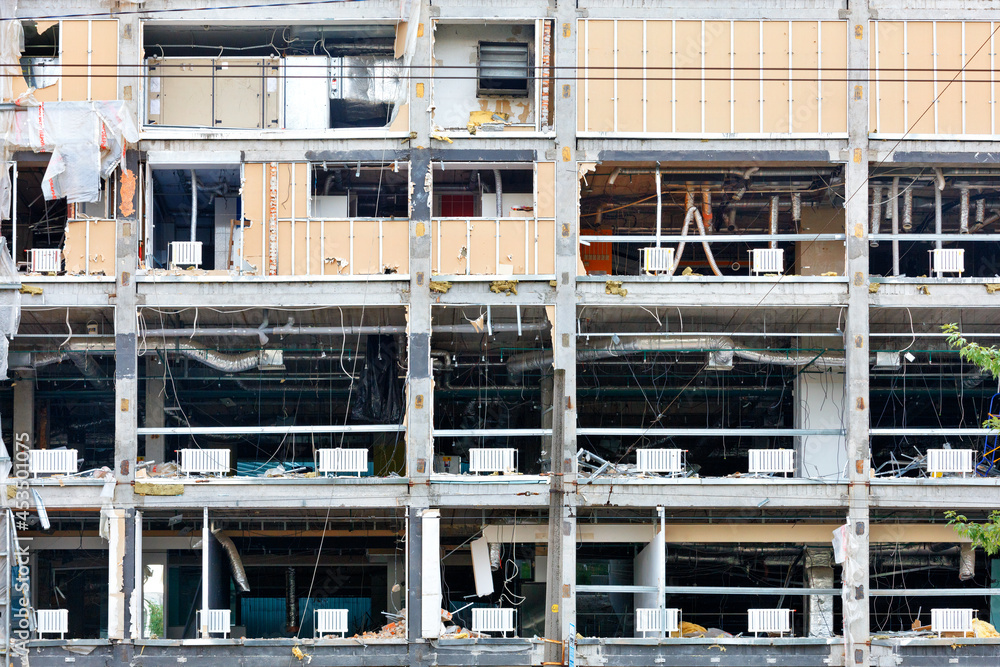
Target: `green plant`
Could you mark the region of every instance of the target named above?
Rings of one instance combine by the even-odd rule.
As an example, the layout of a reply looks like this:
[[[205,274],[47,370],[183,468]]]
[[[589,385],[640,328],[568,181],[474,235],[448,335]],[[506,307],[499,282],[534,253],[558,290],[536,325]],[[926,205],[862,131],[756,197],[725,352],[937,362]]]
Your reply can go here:
[[[147,600],[146,604],[147,608],[146,631],[148,638],[161,638],[165,636],[164,631],[164,627],[163,608],[162,604],[151,602]]]
[[[996,346],[984,347],[976,343],[969,341],[963,337],[956,323],[942,325],[942,331],[947,334],[947,342],[953,349],[957,349],[963,359],[990,373],[995,378],[1000,378],[1000,350]]]
[[[953,511],[946,511],[945,516],[948,522],[958,534],[968,538],[975,547],[982,548],[986,554],[992,556],[1000,552],[1000,510],[993,510],[985,523],[972,523],[965,516]]]

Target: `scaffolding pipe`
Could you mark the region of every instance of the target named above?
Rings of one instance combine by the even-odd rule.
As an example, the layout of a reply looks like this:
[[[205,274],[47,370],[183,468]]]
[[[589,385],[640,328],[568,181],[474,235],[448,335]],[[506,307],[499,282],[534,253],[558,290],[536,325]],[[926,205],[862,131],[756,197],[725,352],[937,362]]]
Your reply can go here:
[[[779,196],[772,196],[770,203],[770,215],[769,234],[777,234],[778,232]],[[777,241],[773,240],[769,242],[769,248],[774,249],[778,248]]]
[[[190,233],[190,242],[196,242],[197,213],[198,209],[197,205],[198,191],[196,171],[191,169],[190,173],[191,179],[191,210]]]
[[[900,258],[898,234],[899,236],[899,206],[898,202],[899,192],[899,177],[894,177],[891,189],[892,205],[891,203],[892,226],[891,230],[893,235],[892,246],[892,266],[893,276],[899,276],[899,266]]]
[[[960,221],[959,234],[969,234],[970,197],[969,189],[967,185],[962,185],[960,188]]]
[[[871,226],[870,230],[871,234],[878,234],[880,229],[880,224],[882,213],[882,186],[874,186],[872,196]],[[870,239],[870,247],[877,247],[879,243],[877,239]]]

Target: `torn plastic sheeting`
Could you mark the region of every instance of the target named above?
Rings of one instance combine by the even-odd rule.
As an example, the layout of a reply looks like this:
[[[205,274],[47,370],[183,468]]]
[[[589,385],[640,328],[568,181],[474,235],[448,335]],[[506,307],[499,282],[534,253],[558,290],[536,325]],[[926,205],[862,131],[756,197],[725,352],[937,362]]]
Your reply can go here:
[[[24,39],[22,26],[20,21],[1,21],[0,26],[0,77],[0,101],[8,101],[12,98],[14,82],[23,75],[20,66],[21,51]],[[11,18],[13,14],[12,3],[4,3],[0,9],[0,15],[4,18]]]
[[[119,164],[126,145],[138,141],[138,129],[134,118],[124,101],[99,101],[95,102],[55,102],[40,104],[25,112],[8,114],[13,117],[5,137],[6,147],[26,149],[36,152],[51,151],[51,157],[42,184],[43,196],[48,201],[65,197],[70,202],[97,202],[100,198],[100,179],[109,176]]]
[[[398,348],[395,336],[389,335],[372,334],[367,336],[365,359],[365,365],[360,378],[357,398],[352,407],[352,418],[378,424],[397,424],[402,421],[404,412],[403,391],[403,383],[398,374]]]
[[[10,176],[11,162],[4,161],[0,167],[0,220],[6,220],[10,219],[11,213],[12,185]],[[0,74],[0,78],[2,78],[3,74]]]

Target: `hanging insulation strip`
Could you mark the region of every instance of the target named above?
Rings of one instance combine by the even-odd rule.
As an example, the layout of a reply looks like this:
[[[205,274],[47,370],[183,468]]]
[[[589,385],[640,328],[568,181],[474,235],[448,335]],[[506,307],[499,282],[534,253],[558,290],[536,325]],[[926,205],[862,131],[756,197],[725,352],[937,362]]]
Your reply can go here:
[[[277,163],[273,162],[268,163],[268,223],[268,276],[277,276],[277,200],[278,188],[277,183],[278,179],[277,168]]]

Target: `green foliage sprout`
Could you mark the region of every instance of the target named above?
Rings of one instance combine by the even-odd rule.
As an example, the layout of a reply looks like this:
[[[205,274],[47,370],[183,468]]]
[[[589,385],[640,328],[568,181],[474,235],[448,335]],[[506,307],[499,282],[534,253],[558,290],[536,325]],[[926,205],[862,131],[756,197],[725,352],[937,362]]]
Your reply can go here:
[[[948,522],[958,534],[969,539],[974,546],[982,548],[990,557],[1000,552],[1000,510],[993,510],[985,523],[972,523],[965,516],[953,511],[945,511]],[[958,350],[961,358],[989,373],[995,378],[1000,378],[1000,350],[996,346],[984,347],[963,337],[956,323],[942,325],[942,331],[947,334],[947,342],[954,349]],[[1000,419],[992,417],[983,423],[983,427],[995,431],[1000,430]]]
[[[970,522],[965,516],[949,510],[945,512],[945,517],[949,519],[948,523],[958,534],[969,539],[974,546],[982,548],[987,555],[992,556],[1000,552],[1000,510],[993,510],[990,514],[987,522],[981,524]]]

